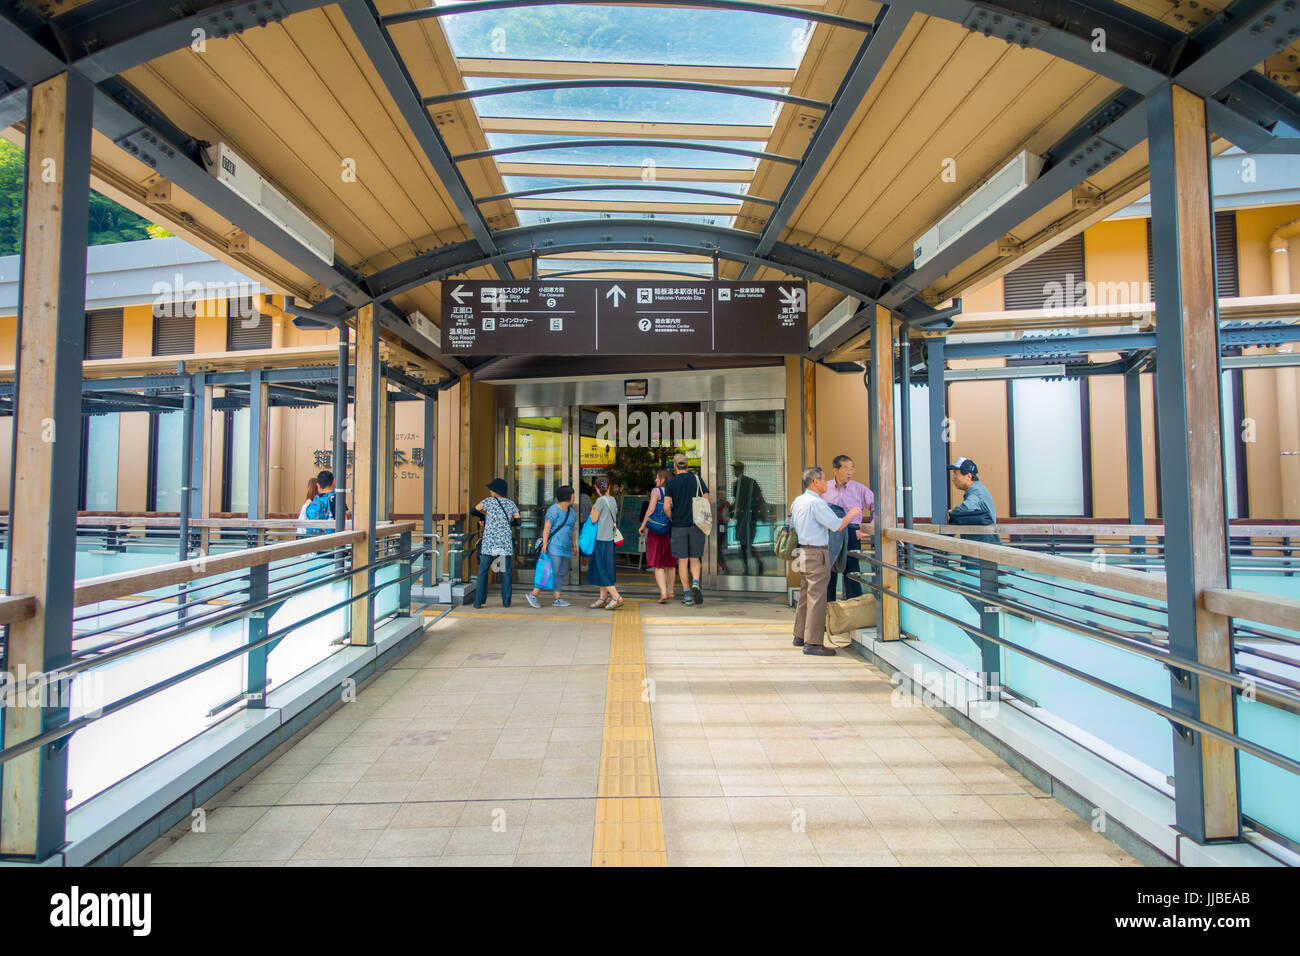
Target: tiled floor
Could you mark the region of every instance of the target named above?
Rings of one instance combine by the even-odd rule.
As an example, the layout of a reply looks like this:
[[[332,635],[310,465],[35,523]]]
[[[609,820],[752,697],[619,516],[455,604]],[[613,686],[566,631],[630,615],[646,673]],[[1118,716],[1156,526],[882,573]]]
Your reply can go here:
[[[668,865],[1136,865],[1136,861],[939,716],[921,706],[894,706],[889,679],[856,655],[811,659],[790,646],[791,611],[781,605],[713,599],[698,609],[639,602],[666,855]],[[200,832],[188,821],[147,848],[130,865],[438,865],[591,865],[597,811],[612,615],[583,607],[535,610],[521,606],[460,610],[436,624],[406,656],[209,802]]]

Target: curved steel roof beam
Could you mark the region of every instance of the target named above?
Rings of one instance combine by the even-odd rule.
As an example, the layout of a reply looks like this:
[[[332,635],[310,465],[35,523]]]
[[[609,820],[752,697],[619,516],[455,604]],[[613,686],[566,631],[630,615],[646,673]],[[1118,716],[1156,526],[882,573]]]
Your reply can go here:
[[[511,154],[571,148],[595,148],[617,146],[629,146],[641,148],[660,148],[685,149],[705,152],[722,153],[798,166],[801,158],[734,147],[709,145],[670,140],[609,138],[554,141],[495,148],[460,154],[451,158],[456,162],[460,162]]]
[[[644,191],[701,195],[728,199],[737,202],[737,207],[746,202],[772,206],[778,205],[775,200],[732,192],[694,187],[681,187],[653,182],[637,183],[615,183],[607,184],[563,185],[525,189],[475,198],[475,202],[482,203],[558,193],[604,191]]]
[[[467,89],[423,98],[422,102],[427,108],[459,101],[519,93],[568,89],[634,88],[683,90],[777,101],[819,110],[826,110],[830,104],[813,99],[761,89],[695,81],[615,78],[528,81],[523,83]]]

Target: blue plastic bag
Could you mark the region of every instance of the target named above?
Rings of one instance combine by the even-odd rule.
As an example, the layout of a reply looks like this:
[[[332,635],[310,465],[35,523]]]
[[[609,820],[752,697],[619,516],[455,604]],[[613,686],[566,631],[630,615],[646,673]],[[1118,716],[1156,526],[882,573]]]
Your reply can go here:
[[[540,589],[553,589],[554,570],[551,560],[547,554],[543,553],[538,558],[533,581],[533,586]]]
[[[593,553],[598,531],[598,522],[586,521],[584,524],[580,534],[579,543],[579,547],[582,554],[589,555]]]

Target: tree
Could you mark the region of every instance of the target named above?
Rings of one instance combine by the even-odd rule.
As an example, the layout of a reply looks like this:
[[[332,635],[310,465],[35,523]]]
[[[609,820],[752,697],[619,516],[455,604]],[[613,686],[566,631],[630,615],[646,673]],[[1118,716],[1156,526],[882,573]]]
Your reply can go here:
[[[22,215],[24,180],[24,151],[8,142],[0,139],[0,256],[20,254],[22,241]],[[92,245],[139,240],[170,234],[111,200],[91,190],[88,213],[89,224],[87,245]]]

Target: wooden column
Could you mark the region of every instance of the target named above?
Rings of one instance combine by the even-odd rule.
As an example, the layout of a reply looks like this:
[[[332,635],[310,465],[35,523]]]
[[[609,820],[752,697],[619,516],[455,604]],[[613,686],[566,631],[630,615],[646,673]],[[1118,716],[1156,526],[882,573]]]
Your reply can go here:
[[[470,528],[472,435],[472,383],[470,375],[466,373],[460,377],[459,390],[458,508],[462,517],[461,530],[468,535]],[[461,573],[462,580],[467,580],[472,570],[470,566],[470,555],[467,553],[462,556]]]
[[[1227,541],[1222,448],[1217,295],[1215,283],[1212,195],[1205,102],[1201,97],[1172,84],[1148,96],[1149,145],[1152,168],[1162,170],[1152,181],[1152,242],[1157,310],[1157,385],[1161,496],[1165,523],[1168,622],[1171,654],[1227,671],[1234,667],[1229,619],[1206,611],[1200,598],[1206,589],[1228,586]],[[1198,842],[1240,838],[1236,750],[1199,732],[1176,727],[1173,738],[1177,827]],[[1234,692],[1227,685],[1174,669],[1171,679],[1171,703],[1175,711],[1227,731],[1235,730]]]
[[[870,379],[875,417],[877,486],[873,489],[875,496],[874,549],[880,560],[889,564],[897,565],[897,543],[884,537],[882,532],[897,525],[894,408],[894,363],[893,359],[894,319],[888,309],[877,306],[872,330],[871,369]],[[891,641],[900,639],[898,599],[882,595],[880,600],[879,635],[882,640]],[[899,585],[897,572],[884,567],[881,571],[881,586],[896,593]]]
[[[383,470],[383,504],[380,513],[383,520],[390,520],[396,509],[395,496],[394,453],[396,445],[395,434],[396,404],[389,396],[386,382],[381,382],[381,408],[383,417],[384,457],[381,466]]]
[[[367,539],[352,546],[352,564],[354,568],[368,567],[375,553],[374,530],[376,519],[375,457],[381,447],[377,425],[379,389],[378,333],[372,304],[359,309],[356,318],[356,341],[352,501],[353,529],[367,529]],[[373,644],[373,600],[367,598],[352,602],[350,641],[353,645]],[[358,594],[369,589],[372,575],[368,570],[352,575],[352,594]]]
[[[5,668],[17,676],[56,672],[70,663],[72,634],[71,594],[75,580],[76,524],[82,433],[81,394],[85,323],[86,246],[88,225],[92,85],[82,77],[62,73],[31,88],[27,121],[25,196],[12,461],[8,593],[35,596],[35,616],[9,625]],[[64,842],[66,817],[67,741],[34,749],[0,767],[0,854],[46,859]],[[56,682],[37,706],[17,704],[0,709],[4,747],[16,746],[66,722],[69,708],[49,705],[63,699]]]
[[[817,420],[816,393],[816,364],[808,359],[800,359],[801,384],[802,388],[801,412],[802,460],[800,470],[817,464],[816,424]]]

